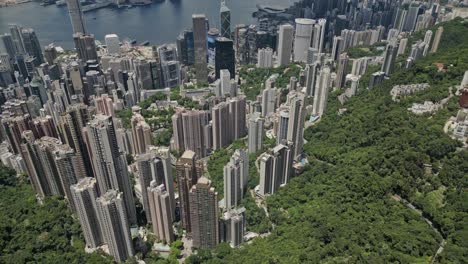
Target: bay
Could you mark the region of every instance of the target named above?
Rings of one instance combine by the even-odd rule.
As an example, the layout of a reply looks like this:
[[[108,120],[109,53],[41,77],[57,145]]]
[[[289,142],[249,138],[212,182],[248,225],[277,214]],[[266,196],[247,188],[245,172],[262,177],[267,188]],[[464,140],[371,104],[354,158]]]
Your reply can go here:
[[[126,38],[135,39],[140,43],[147,40],[152,44],[173,43],[181,31],[192,26],[191,15],[195,13],[205,13],[210,21],[210,27],[219,28],[219,16],[220,0],[166,0],[161,3],[157,3],[147,6],[119,9],[109,7],[85,13],[85,23],[88,32],[94,34],[98,40],[103,41],[105,35],[111,33],[118,34],[121,40]],[[52,43],[68,49],[73,48],[72,29],[66,6],[58,7],[54,5],[46,6],[40,6],[36,1],[0,9],[0,33],[9,33],[9,24],[17,24],[27,27],[34,28],[42,46]],[[231,20],[232,28],[237,24],[255,24],[256,20],[251,14],[257,10],[256,4],[261,4],[287,7],[298,0],[227,0],[226,2],[231,11]]]

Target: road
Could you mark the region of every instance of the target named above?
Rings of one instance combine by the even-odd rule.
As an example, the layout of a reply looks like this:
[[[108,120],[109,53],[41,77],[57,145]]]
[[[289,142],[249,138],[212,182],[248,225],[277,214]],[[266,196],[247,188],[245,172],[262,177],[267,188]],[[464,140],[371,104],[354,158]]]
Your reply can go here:
[[[443,252],[446,242],[441,232],[436,228],[431,220],[425,217],[420,209],[405,199],[396,194],[392,194],[394,195],[391,195],[391,198],[397,201],[402,203],[404,205],[417,213],[420,217],[424,219],[427,224],[438,234],[442,237],[442,241],[439,244],[439,246],[437,250],[433,255],[431,259],[430,264],[434,264],[437,257],[439,255]]]

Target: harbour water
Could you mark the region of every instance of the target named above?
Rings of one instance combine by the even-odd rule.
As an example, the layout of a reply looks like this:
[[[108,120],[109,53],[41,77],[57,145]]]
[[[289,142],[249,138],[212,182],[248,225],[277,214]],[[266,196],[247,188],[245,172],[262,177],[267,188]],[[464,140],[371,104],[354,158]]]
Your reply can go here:
[[[219,16],[220,0],[166,0],[161,3],[156,3],[146,6],[119,9],[108,7],[85,13],[85,21],[88,32],[95,34],[96,38],[102,41],[107,33],[117,33],[122,41],[124,38],[135,39],[140,43],[147,40],[152,44],[172,43],[183,29],[191,27],[191,14],[196,13],[205,13],[210,21],[210,27],[219,27]],[[7,33],[9,24],[15,23],[27,27],[31,27],[35,29],[42,46],[52,43],[67,48],[73,48],[72,31],[70,22],[67,12],[66,6],[58,7],[54,5],[41,6],[36,2],[32,2],[6,8],[0,8],[0,33]],[[257,10],[256,5],[260,4],[273,5],[286,7],[290,5],[297,0],[226,0],[227,4],[231,10],[231,25],[256,23],[251,14]]]

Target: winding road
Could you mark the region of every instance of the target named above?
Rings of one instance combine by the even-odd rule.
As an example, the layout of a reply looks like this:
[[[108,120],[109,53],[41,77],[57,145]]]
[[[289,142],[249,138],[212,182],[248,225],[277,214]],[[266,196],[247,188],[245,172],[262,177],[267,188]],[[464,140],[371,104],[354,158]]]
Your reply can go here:
[[[434,264],[437,257],[439,255],[443,252],[446,242],[446,241],[441,232],[434,225],[432,221],[424,216],[422,210],[421,210],[417,207],[405,199],[400,196],[396,194],[392,194],[394,195],[391,195],[391,198],[397,201],[402,203],[404,205],[417,213],[420,217],[424,219],[427,224],[442,238],[442,240],[439,244],[439,246],[437,250],[433,255],[431,259],[430,264]]]

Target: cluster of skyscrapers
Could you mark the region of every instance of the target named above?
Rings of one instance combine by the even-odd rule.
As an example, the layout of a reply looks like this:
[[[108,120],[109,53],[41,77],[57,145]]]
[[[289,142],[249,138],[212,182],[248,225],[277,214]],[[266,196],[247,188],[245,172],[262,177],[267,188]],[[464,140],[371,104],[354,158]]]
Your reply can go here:
[[[381,64],[381,69],[371,75],[368,87],[372,88],[395,71],[397,56],[407,56],[406,67],[411,67],[415,60],[439,49],[444,27],[439,27],[436,32],[426,31],[424,39],[408,45],[411,32],[425,29],[451,17],[436,3],[386,1],[304,0],[286,10],[274,12],[265,7],[258,12],[259,25],[231,25],[231,13],[225,2],[221,3],[219,29],[211,28],[205,14],[195,14],[192,18],[192,28],[181,33],[174,44],[140,47],[121,42],[116,34],[105,35],[105,45],[98,45],[93,35],[86,31],[79,0],[67,0],[71,20],[76,53],[66,53],[52,44],[42,50],[34,30],[12,24],[9,34],[0,35],[0,140],[0,158],[3,163],[28,176],[40,202],[45,196],[56,195],[64,197],[80,221],[88,250],[102,248],[120,262],[135,254],[138,250],[132,242],[137,224],[150,223],[157,238],[168,243],[184,235],[193,241],[193,247],[199,249],[214,249],[222,241],[236,248],[243,242],[246,229],[246,209],[240,206],[243,198],[250,194],[251,157],[255,156],[260,178],[254,192],[259,200],[275,193],[303,168],[304,128],[325,114],[331,89],[345,90],[338,100],[343,102],[358,92],[360,79],[371,65]],[[157,93],[171,94],[170,87],[184,90],[183,85],[188,83],[200,85],[191,91],[203,95],[190,97],[204,107],[193,109],[179,105],[177,101],[163,100],[149,107],[173,112],[170,125],[173,134],[169,146],[153,146],[154,134],[158,128],[150,125],[138,103]],[[248,100],[239,87],[245,82],[237,73],[236,66],[250,64],[262,68],[284,67],[286,73],[293,62],[301,68],[298,76],[292,76],[286,86],[281,88],[278,73],[267,78],[255,100]],[[240,139],[247,141],[247,149],[233,149],[229,160],[223,167],[223,200],[205,174],[204,164],[211,153],[224,148]],[[381,55],[351,59],[347,51],[352,47],[373,45],[380,42]],[[122,110],[132,112],[127,125],[118,117]],[[146,219],[138,219],[135,205],[140,202]],[[173,226],[178,222],[185,232],[179,233]],[[272,148],[265,147],[266,136],[271,139]]]

